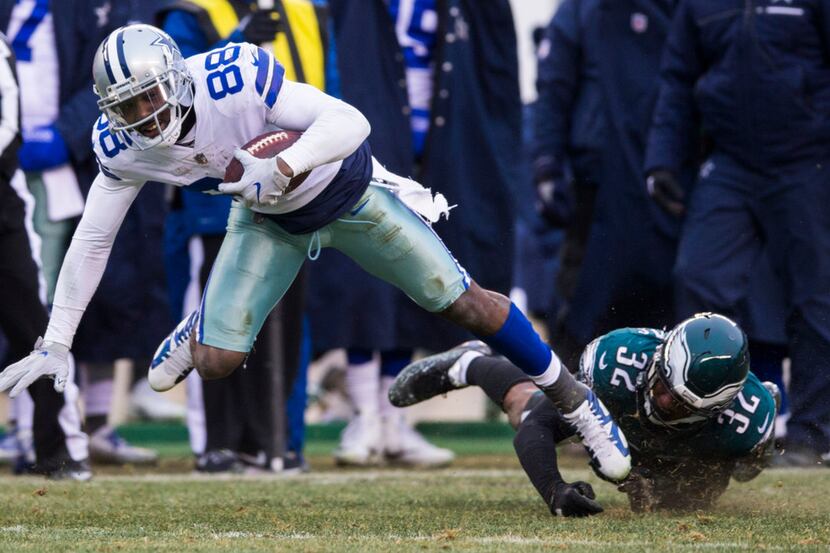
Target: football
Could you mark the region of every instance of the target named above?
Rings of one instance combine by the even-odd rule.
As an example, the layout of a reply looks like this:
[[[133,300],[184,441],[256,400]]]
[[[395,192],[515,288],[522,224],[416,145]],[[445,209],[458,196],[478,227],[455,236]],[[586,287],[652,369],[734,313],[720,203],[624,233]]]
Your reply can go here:
[[[275,157],[294,143],[303,135],[301,131],[281,130],[260,134],[241,147],[254,156],[262,159]],[[243,166],[236,158],[232,158],[225,170],[224,177],[224,182],[235,182],[241,180],[243,173]],[[304,181],[310,172],[305,172],[292,178],[286,192],[291,192]]]

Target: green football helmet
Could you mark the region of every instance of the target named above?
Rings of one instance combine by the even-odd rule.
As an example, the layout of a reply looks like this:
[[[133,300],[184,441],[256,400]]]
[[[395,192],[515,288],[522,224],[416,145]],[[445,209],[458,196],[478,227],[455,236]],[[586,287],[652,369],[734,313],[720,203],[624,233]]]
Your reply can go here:
[[[731,403],[742,387],[749,373],[750,363],[747,338],[741,328],[726,316],[704,312],[682,322],[669,332],[655,353],[653,361],[646,374],[646,384],[641,407],[647,420],[660,427],[675,428],[694,426],[717,415]],[[657,396],[669,393],[672,401]]]

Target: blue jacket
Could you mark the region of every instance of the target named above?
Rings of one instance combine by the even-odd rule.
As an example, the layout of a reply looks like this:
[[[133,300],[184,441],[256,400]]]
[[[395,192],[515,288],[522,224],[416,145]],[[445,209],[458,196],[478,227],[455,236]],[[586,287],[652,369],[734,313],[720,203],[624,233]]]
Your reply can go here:
[[[510,289],[510,277],[514,187],[519,179],[516,163],[521,154],[521,104],[519,92],[516,40],[509,3],[503,0],[444,0],[438,3],[439,34],[452,36],[451,41],[443,41],[435,53],[436,75],[431,113],[432,121],[423,156],[425,161],[417,168],[412,146],[404,62],[387,5],[382,1],[332,0],[330,4],[335,23],[343,99],[361,110],[373,126],[370,141],[374,156],[390,170],[401,175],[414,177],[426,186],[445,194],[451,204],[458,203],[448,223],[437,223],[436,229],[462,264],[478,279],[492,279],[490,286],[503,292]]]
[[[540,49],[535,158],[536,179],[561,176],[569,167],[575,177],[594,181],[598,186],[582,272],[569,303],[580,308],[571,310],[565,321],[567,331],[578,340],[588,341],[607,324],[609,309],[628,303],[637,290],[669,290],[680,221],[661,210],[647,194],[642,172],[646,142],[659,89],[659,61],[670,25],[674,2],[670,0],[564,0],[545,33],[550,47],[546,57],[544,43]],[[669,320],[666,303],[642,294],[643,308],[660,311]],[[684,179],[691,173],[685,167]]]
[[[567,164],[575,175],[595,182],[599,182],[598,165],[608,126],[607,116],[600,83],[599,58],[602,42],[596,35],[598,11],[603,0],[565,0],[559,7],[545,32],[545,39],[540,46],[537,80],[538,100],[535,105],[534,176],[537,182],[551,178],[562,178]]]
[[[512,276],[514,211],[513,200],[525,178],[521,171],[521,110],[515,30],[508,0],[441,0],[437,2],[439,43],[435,53],[435,77],[430,126],[421,162],[417,163],[413,149],[404,60],[387,3],[382,0],[330,0],[330,8],[334,21],[343,99],[358,108],[372,124],[371,144],[373,155],[393,173],[413,177],[432,190],[444,193],[451,204],[459,204],[448,220],[433,226],[456,258],[483,287],[506,293],[510,290]],[[320,306],[312,323],[317,348],[350,346],[378,349],[394,347],[420,347],[441,350],[469,337],[453,326],[425,312],[393,287],[359,271],[351,262],[335,254],[326,254],[324,269],[316,266],[311,272],[312,301]],[[372,312],[358,319],[353,314],[365,312],[368,304]]]
[[[71,161],[83,189],[87,190],[97,172],[90,140],[93,125],[99,114],[96,97],[92,89],[92,76],[91,69],[95,51],[106,36],[117,27],[126,23],[130,7],[128,2],[114,2],[110,0],[54,0],[49,4],[53,17],[59,65],[59,94],[60,110],[55,125],[67,145]],[[8,28],[15,0],[0,0],[0,31]]]
[[[649,137],[645,170],[657,168],[676,169],[694,150],[698,114],[704,130],[716,147],[751,168],[763,170],[794,162],[827,158],[830,146],[830,0],[682,0],[676,13],[662,62],[662,83],[652,131]]]
[[[576,177],[593,181],[599,185],[594,218],[613,228],[608,233],[623,232],[630,225],[645,226],[666,236],[675,237],[679,230],[678,221],[661,211],[647,195],[642,177],[645,147],[659,88],[659,61],[670,25],[673,0],[564,0],[546,30],[546,44],[541,45],[538,79],[539,98],[535,105],[534,170],[537,179],[562,176],[568,170]]]

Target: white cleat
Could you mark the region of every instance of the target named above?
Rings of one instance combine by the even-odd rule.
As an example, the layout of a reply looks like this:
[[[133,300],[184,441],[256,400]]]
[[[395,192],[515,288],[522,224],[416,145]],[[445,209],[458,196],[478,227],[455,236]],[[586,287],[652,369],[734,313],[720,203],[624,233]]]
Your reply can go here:
[[[564,419],[572,425],[581,439],[585,448],[591,457],[591,464],[599,476],[613,482],[619,482],[627,477],[631,469],[631,458],[627,442],[621,430],[605,407],[593,391],[589,390],[587,398],[575,411],[563,415]]]
[[[158,453],[150,449],[131,445],[115,431],[112,427],[104,426],[90,436],[89,441],[89,450],[90,458],[97,463],[119,465],[129,464],[140,465],[155,464],[158,459]]]
[[[448,465],[454,460],[455,455],[451,450],[438,447],[430,443],[418,432],[408,424],[403,416],[386,417],[382,422],[382,432],[384,444],[384,456],[389,463],[418,467],[440,467]]]
[[[157,393],[151,388],[147,378],[143,378],[137,382],[133,388],[130,398],[130,413],[133,417],[147,420],[158,421],[182,419],[186,418],[186,407],[181,403],[169,399],[165,396]]]
[[[340,466],[374,466],[380,464],[381,458],[381,434],[380,421],[378,415],[371,415],[357,414],[342,432],[340,444],[334,452],[335,463]]]
[[[165,338],[155,353],[148,374],[148,380],[152,388],[158,392],[167,391],[186,378],[193,368],[193,364],[190,339],[199,321],[199,311],[195,311],[179,323],[172,333]]]

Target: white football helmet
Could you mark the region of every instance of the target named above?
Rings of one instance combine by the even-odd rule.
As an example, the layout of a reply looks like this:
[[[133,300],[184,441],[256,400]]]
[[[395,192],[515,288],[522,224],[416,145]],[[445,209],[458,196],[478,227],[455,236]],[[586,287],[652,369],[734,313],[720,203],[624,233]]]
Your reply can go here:
[[[144,24],[135,24],[122,27],[112,32],[102,43],[96,53],[93,64],[94,91],[99,97],[98,106],[108,120],[110,131],[120,137],[129,148],[144,150],[160,144],[171,145],[178,140],[183,121],[192,107],[192,79],[187,70],[179,48],[170,36],[158,28]]]

